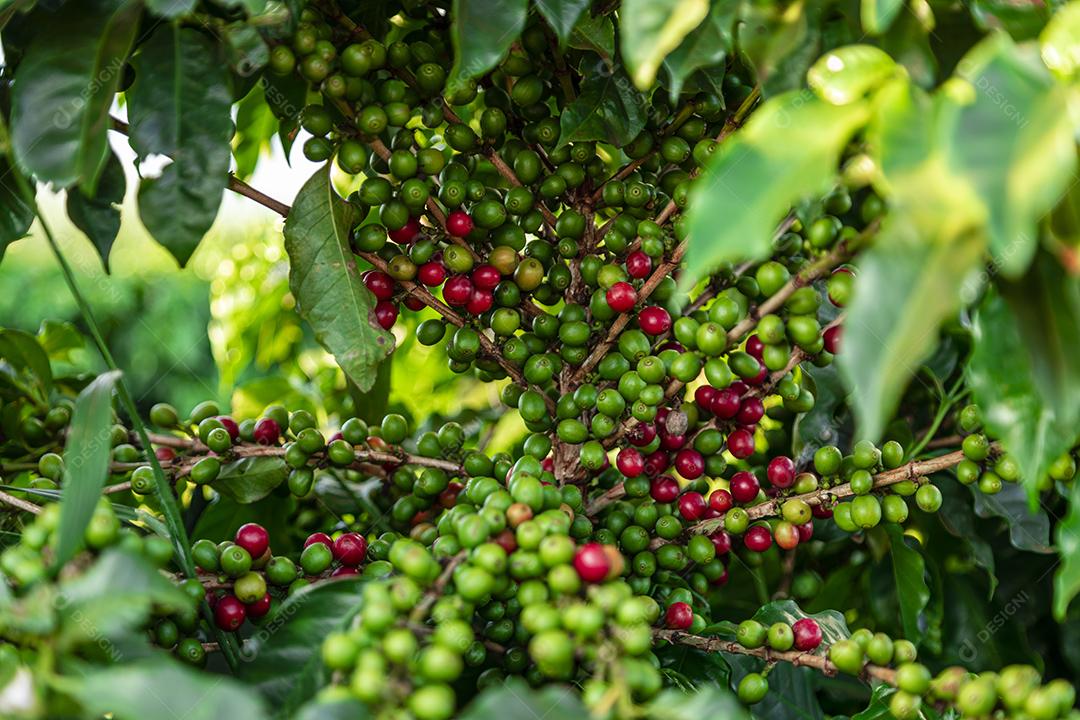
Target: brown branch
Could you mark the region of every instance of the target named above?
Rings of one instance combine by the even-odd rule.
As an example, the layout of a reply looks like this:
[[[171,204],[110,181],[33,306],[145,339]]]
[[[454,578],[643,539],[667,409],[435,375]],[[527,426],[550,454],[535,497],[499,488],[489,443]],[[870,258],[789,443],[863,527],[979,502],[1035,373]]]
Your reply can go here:
[[[694,635],[678,630],[659,629],[654,631],[654,637],[674,643],[686,645],[711,652],[721,652],[751,656],[760,658],[768,663],[777,662],[786,662],[798,667],[811,667],[828,676],[835,676],[839,671],[837,667],[829,661],[826,655],[821,655],[796,650],[778,651],[766,647],[754,648],[747,648],[736,642],[713,637],[705,637]],[[859,677],[865,681],[878,680],[896,686],[896,671],[890,668],[866,663]]]
[[[7,505],[22,511],[37,515],[41,513],[41,507],[28,501],[21,499],[0,490],[0,502]]]

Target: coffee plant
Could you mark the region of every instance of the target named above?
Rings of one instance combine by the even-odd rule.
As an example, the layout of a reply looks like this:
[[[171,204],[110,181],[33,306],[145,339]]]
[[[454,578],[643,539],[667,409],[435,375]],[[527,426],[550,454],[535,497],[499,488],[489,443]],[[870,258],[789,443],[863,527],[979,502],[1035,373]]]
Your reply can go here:
[[[1075,718],[1080,615],[1070,604],[1080,587],[1080,211],[1076,139],[1080,130],[1080,4],[892,0],[773,2],[722,0],[7,0],[0,3],[1,250],[23,238],[50,246],[83,313],[82,328],[0,331],[0,716],[8,718],[631,718]],[[224,192],[236,192],[282,217],[291,306],[341,369],[317,411],[279,399],[250,412],[213,399],[182,409],[133,397],[34,188],[64,192],[66,214],[108,264],[130,176],[141,224],[183,266],[216,219]],[[456,375],[452,392],[483,391],[489,408],[416,415],[387,400],[423,392],[389,371],[407,353],[428,353]],[[288,205],[248,183],[269,144],[319,166]],[[63,373],[61,358],[84,332],[110,370],[96,377]],[[113,146],[129,143],[140,174],[127,176]]]

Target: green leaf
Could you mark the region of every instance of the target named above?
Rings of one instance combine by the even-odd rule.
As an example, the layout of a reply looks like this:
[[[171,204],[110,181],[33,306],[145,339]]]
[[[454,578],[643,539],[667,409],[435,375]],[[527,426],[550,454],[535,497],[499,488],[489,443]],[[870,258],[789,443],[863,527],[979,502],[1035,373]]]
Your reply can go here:
[[[984,537],[979,533],[973,509],[967,493],[959,483],[943,482],[936,484],[944,495],[944,502],[948,507],[948,512],[934,514],[946,531],[964,545],[963,556],[969,556],[975,564],[986,572],[989,585],[989,597],[992,598],[998,586],[995,556],[993,549]]]
[[[1003,33],[997,33],[984,40],[960,62],[960,74],[974,87],[974,102],[965,104],[959,112],[949,148],[952,162],[970,183],[987,208],[990,247],[998,272],[1011,279],[1020,276],[1030,263],[1038,246],[1038,221],[1050,211],[1072,181],[1076,163],[1075,141],[1064,88],[1054,81],[1032,46],[1017,46]]]
[[[645,126],[644,106],[646,101],[631,85],[620,69],[611,69],[602,59],[597,59],[582,71],[585,78],[578,96],[560,115],[560,144],[593,140],[605,142],[618,146],[623,146],[631,142]]]
[[[740,8],[739,48],[754,66],[763,97],[768,98],[790,91],[803,88],[805,75],[811,65],[833,42],[826,46],[822,28],[825,22],[826,5],[800,0],[791,4],[749,3]]]
[[[237,459],[223,466],[217,478],[211,485],[217,491],[243,504],[249,504],[264,498],[288,478],[289,468],[282,457],[257,456]]]
[[[845,105],[860,99],[880,85],[896,72],[897,66],[891,57],[881,49],[873,46],[861,44],[841,47],[822,56],[809,70],[807,76],[807,83],[821,99],[836,105]]]
[[[74,648],[83,643],[96,643],[112,655],[113,646],[105,647],[101,642],[118,638],[121,634],[141,628],[150,617],[155,606],[179,609],[191,606],[193,601],[144,557],[124,549],[114,548],[106,551],[83,574],[62,582],[57,606],[61,624],[58,640],[63,647]]]
[[[1065,80],[1072,80],[1080,66],[1080,2],[1070,2],[1056,10],[1040,35],[1041,56],[1044,63],[1054,74]]]
[[[270,52],[266,42],[256,28],[244,22],[234,22],[226,26],[223,33],[225,44],[226,56],[230,67],[240,76],[246,78],[257,72],[268,64],[270,56]]]
[[[663,60],[680,45],[690,32],[700,25],[709,13],[709,0],[624,0],[620,10],[620,49],[635,85],[644,92],[652,85]]]
[[[44,320],[37,334],[36,339],[51,361],[68,361],[72,351],[84,348],[86,344],[86,339],[72,323],[66,321]]]
[[[842,614],[834,610],[828,610],[818,613],[808,613],[802,610],[794,600],[779,600],[770,602],[760,608],[754,615],[754,619],[768,626],[777,622],[792,624],[800,619],[809,617],[816,620],[822,632],[822,651],[834,642],[850,637],[850,632]]]
[[[1020,485],[1007,483],[999,493],[990,496],[980,492],[975,487],[970,488],[975,512],[980,518],[1002,518],[1008,528],[1012,546],[1024,551],[1045,554],[1053,552],[1053,548],[1049,547],[1050,533],[1050,522],[1046,512],[1041,509],[1033,512],[1030,508],[1026,493]]]
[[[81,392],[76,400],[63,452],[64,468],[55,564],[61,566],[83,547],[85,531],[100,497],[102,489],[108,476],[111,457],[112,401],[113,390],[121,375],[120,371],[116,370],[101,374]]]
[[[451,31],[451,36],[455,57],[447,85],[452,87],[462,81],[479,77],[493,68],[504,56],[524,28],[528,5],[527,0],[453,0],[452,16],[454,20]]]
[[[975,349],[965,371],[988,430],[1018,462],[1030,498],[1034,500],[1051,464],[1074,445],[1080,435],[1080,329],[1080,282],[1066,274],[1053,257],[1044,254],[1038,258],[1029,272],[1019,283],[1001,283],[1001,295],[991,294],[984,300],[974,324]]]
[[[868,35],[879,35],[888,30],[904,5],[904,0],[860,0],[860,17],[863,29]]]
[[[299,192],[285,223],[285,248],[290,259],[289,282],[301,316],[311,325],[320,344],[333,355],[345,373],[363,391],[370,389],[375,381],[377,366],[393,349],[393,336],[377,326],[373,314],[374,298],[361,281],[350,246],[348,234],[354,221],[352,208],[337,195],[330,181],[329,165],[315,172]]]
[[[705,687],[695,693],[688,693],[675,689],[668,689],[661,693],[649,704],[648,717],[658,720],[700,720],[704,718],[723,718],[727,720],[750,720],[750,714],[730,690],[717,684]]]
[[[870,702],[867,708],[863,711],[852,716],[850,720],[893,720],[894,717],[889,710],[889,704],[888,699],[896,691],[893,687],[885,683],[880,683],[873,690]]]
[[[903,391],[921,364],[935,349],[938,327],[960,307],[972,288],[969,276],[979,268],[983,250],[981,237],[971,234],[939,239],[917,227],[904,217],[890,215],[874,245],[859,257],[854,299],[848,309],[845,322],[844,349],[837,357],[841,372],[852,389],[859,432],[864,438],[878,439],[897,406]]]
[[[19,64],[11,91],[11,143],[17,163],[40,181],[66,187],[79,183],[93,193],[108,152],[107,131],[110,126],[109,110],[122,77],[126,59],[132,48],[142,12],[141,3],[125,0],[87,0],[83,2],[65,4],[48,17],[48,31],[36,33]]]
[[[21,194],[14,188],[19,186],[14,182],[5,180],[0,186],[0,262],[9,245],[27,235],[34,218],[34,211],[25,201]],[[0,158],[0,177],[7,178],[9,174],[20,172],[10,165],[5,158]]]
[[[1053,615],[1058,622],[1064,621],[1071,601],[1080,591],[1080,483],[1073,482],[1067,514],[1057,526],[1055,536],[1058,553],[1061,561],[1054,575]]]
[[[592,17],[586,14],[576,24],[570,36],[569,45],[576,49],[589,50],[595,52],[606,60],[611,60],[615,54],[614,26],[610,18],[603,16]]]
[[[4,363],[15,373],[25,380],[26,386],[41,401],[46,403],[53,386],[53,378],[48,355],[35,336],[20,330],[8,329],[0,329],[0,368]]]
[[[582,703],[579,694],[566,685],[548,685],[538,689],[532,688],[519,678],[511,678],[499,685],[486,690],[473,700],[460,714],[459,720],[489,720],[494,717],[503,720],[535,720],[539,718],[546,720],[577,720],[588,717],[589,713]]]
[[[367,706],[357,700],[339,700],[325,701],[317,698],[299,709],[295,716],[295,720],[366,720],[372,716]]]
[[[805,93],[793,91],[768,101],[757,110],[743,129],[728,139],[712,157],[691,195],[689,216],[690,238],[687,254],[687,270],[681,279],[684,286],[697,281],[718,263],[729,260],[762,259],[771,253],[774,230],[791,205],[804,196],[825,192],[836,174],[839,155],[850,138],[868,118],[868,108],[863,102],[842,106],[831,105]]]
[[[259,83],[237,104],[236,132],[233,139],[233,155],[236,162],[236,176],[245,181],[251,177],[264,151],[268,152],[270,141],[278,127],[278,123],[266,99],[264,85]]]
[[[712,3],[709,14],[701,24],[686,36],[680,44],[664,59],[662,64],[670,78],[670,95],[673,103],[677,101],[686,79],[698,69],[722,65],[732,46],[732,31],[737,15],[737,4],[717,1]]]
[[[157,178],[142,178],[138,196],[140,217],[152,236],[184,266],[214,221],[226,186],[230,155],[229,140],[232,130],[230,85],[226,69],[215,52],[212,40],[196,30],[163,24],[144,45],[135,62],[136,80],[127,92],[131,145],[142,160],[157,153],[172,159]]]
[[[554,31],[561,46],[565,46],[574,28],[582,14],[591,4],[591,0],[535,0],[535,5],[540,14],[546,19]]]
[[[191,533],[192,540],[205,538],[218,542],[234,537],[240,526],[249,522],[257,522],[264,526],[275,540],[274,551],[284,555],[289,549],[292,526],[289,514],[295,510],[296,501],[272,496],[251,504],[241,504],[229,497],[219,496],[203,511]]]
[[[293,712],[307,701],[325,684],[329,674],[321,661],[321,647],[323,639],[329,633],[345,629],[361,607],[361,590],[365,580],[359,577],[345,577],[308,586],[290,596],[264,624],[264,628],[271,628],[246,642],[241,652],[243,663],[240,670],[240,677],[259,692],[275,710],[277,717],[291,717]]]
[[[144,720],[148,718],[182,718],[186,720],[212,720],[268,717],[268,710],[264,703],[246,687],[227,677],[189,669],[176,660],[164,659],[143,661],[138,664],[116,665],[104,670],[91,671],[65,687],[83,706],[91,718],[109,714],[117,720]]]
[[[77,227],[91,240],[98,252],[107,271],[109,266],[109,254],[113,243],[118,235],[121,223],[120,206],[123,202],[126,189],[126,180],[123,168],[115,154],[110,151],[95,193],[88,196],[83,189],[72,189],[68,191],[66,199],[67,213],[73,224]]]
[[[893,523],[886,523],[885,529],[890,541],[890,550],[893,574],[900,611],[901,621],[905,638],[918,645],[924,637],[918,620],[931,599],[925,576],[925,564],[922,554],[911,544],[918,544],[913,539],[910,545],[900,525]]]
[[[146,0],[147,7],[155,14],[167,18],[175,18],[185,15],[193,10],[198,3],[198,0]]]

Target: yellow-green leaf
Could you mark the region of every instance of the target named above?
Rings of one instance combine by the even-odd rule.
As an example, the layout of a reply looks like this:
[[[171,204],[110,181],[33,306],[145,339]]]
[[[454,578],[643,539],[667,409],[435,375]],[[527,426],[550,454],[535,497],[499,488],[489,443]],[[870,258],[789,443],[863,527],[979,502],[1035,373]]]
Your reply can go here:
[[[709,0],[626,0],[619,11],[621,50],[635,85],[642,90],[648,89],[654,81],[658,70],[665,57],[679,46],[689,33],[701,24],[709,12]]]

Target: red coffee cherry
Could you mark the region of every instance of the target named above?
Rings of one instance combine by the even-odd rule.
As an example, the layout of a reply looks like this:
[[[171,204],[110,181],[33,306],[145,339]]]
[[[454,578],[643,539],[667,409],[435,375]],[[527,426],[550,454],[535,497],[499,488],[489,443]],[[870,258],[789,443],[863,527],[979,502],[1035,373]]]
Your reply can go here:
[[[725,419],[730,419],[735,417],[740,409],[741,403],[740,394],[734,389],[729,387],[717,391],[714,396],[711,404],[710,409],[718,418]]]
[[[232,417],[223,415],[216,418],[230,434],[231,439],[235,442],[239,437],[239,425]]]
[[[730,551],[732,546],[731,537],[725,530],[719,530],[708,536],[712,542],[716,550],[717,555],[727,555]]]
[[[650,494],[653,500],[660,503],[668,503],[673,501],[678,497],[680,490],[679,484],[670,476],[664,476],[656,477],[652,482],[650,489]]]
[[[696,405],[703,410],[712,411],[712,406],[718,391],[710,385],[701,385],[695,390],[694,399]]]
[[[616,466],[619,472],[628,478],[632,478],[641,475],[644,470],[644,460],[641,455],[636,449],[630,448],[623,448],[616,457]]]
[[[751,502],[757,497],[760,489],[760,485],[755,475],[748,471],[739,471],[730,479],[729,488],[732,499],[737,503],[744,504]]]
[[[276,445],[281,435],[281,430],[279,424],[271,418],[262,418],[256,424],[253,433],[253,437],[256,443],[263,445]]]
[[[612,567],[608,554],[600,543],[587,543],[577,550],[573,562],[575,568],[580,578],[586,582],[595,583],[602,582],[607,576]]]
[[[668,607],[665,616],[665,628],[684,630],[689,628],[693,621],[693,612],[691,607],[687,603],[679,602],[675,602]]]
[[[429,287],[434,287],[443,283],[446,278],[446,269],[440,262],[430,261],[421,265],[417,271],[417,279],[423,284]]]
[[[473,290],[466,306],[466,310],[473,315],[480,315],[490,310],[494,303],[494,297],[491,291],[477,288]]]
[[[331,537],[325,533],[319,532],[315,532],[308,536],[304,543],[303,548],[306,548],[310,545],[317,542],[325,544],[328,548],[333,549],[333,541]]]
[[[649,335],[657,336],[668,332],[671,328],[672,322],[670,314],[663,308],[656,306],[650,306],[642,309],[638,315],[638,323],[642,331]]]
[[[215,623],[220,629],[234,633],[243,623],[246,617],[246,609],[243,603],[233,595],[225,595],[219,599],[214,608],[214,615]]]
[[[386,300],[381,300],[376,305],[374,309],[376,320],[381,327],[385,330],[389,330],[395,323],[398,316],[398,308],[393,302]]]
[[[248,551],[252,558],[260,558],[269,546],[269,536],[267,530],[261,525],[254,523],[248,523],[241,526],[237,531],[234,538],[234,543]]]
[[[404,226],[400,229],[388,232],[388,237],[393,241],[400,244],[408,244],[413,242],[421,233],[421,226],[418,219],[414,218],[410,218]]]
[[[764,525],[756,525],[749,528],[744,535],[744,543],[747,548],[754,552],[763,552],[772,546],[773,539],[772,534],[768,527]]]
[[[744,428],[739,428],[731,433],[727,439],[728,450],[738,459],[744,459],[750,457],[753,453],[755,449],[754,437],[752,432]]]
[[[705,462],[703,456],[699,451],[689,448],[685,448],[678,451],[675,458],[675,467],[677,472],[684,478],[688,480],[693,480],[703,476],[705,469]]]
[[[701,519],[704,515],[707,508],[704,498],[699,492],[687,492],[678,497],[678,503],[679,512],[685,520],[693,522]]]
[[[795,470],[795,464],[791,458],[784,456],[779,456],[772,459],[768,465],[767,474],[770,483],[773,487],[784,489],[791,487],[794,484],[796,475]]]
[[[756,397],[749,397],[742,400],[738,411],[735,418],[738,423],[742,425],[754,425],[759,422],[764,415],[764,406],[760,398]]]
[[[265,593],[262,598],[254,602],[244,605],[246,616],[255,619],[263,617],[268,613],[271,608],[271,597],[269,593]]]
[[[443,290],[443,297],[447,304],[457,307],[462,307],[468,303],[472,295],[474,288],[468,277],[459,275],[449,278],[445,283]]]
[[[840,351],[842,336],[842,326],[836,325],[825,330],[823,334],[824,348],[829,353],[835,354]]]
[[[501,280],[501,276],[497,268],[489,264],[481,264],[472,271],[471,279],[475,287],[482,290],[493,290]]]
[[[797,650],[804,651],[809,651],[818,647],[822,641],[822,635],[820,627],[814,619],[810,618],[804,618],[795,622],[792,626],[795,639],[794,646]]]
[[[709,502],[710,508],[718,513],[723,514],[733,506],[733,499],[731,493],[727,490],[721,488],[713,491],[709,497]]]
[[[745,347],[747,353],[760,361],[762,360],[765,345],[763,341],[759,338],[757,334],[753,334],[747,339]]]
[[[650,257],[640,250],[636,250],[627,255],[626,264],[627,273],[633,278],[638,279],[642,279],[648,276],[652,269],[652,261]]]
[[[390,299],[393,295],[395,290],[395,281],[386,273],[376,270],[371,270],[364,273],[363,278],[363,282],[368,289],[377,299],[382,300]]]
[[[652,423],[636,422],[629,430],[626,434],[626,436],[630,443],[638,447],[642,447],[650,444],[656,436],[657,432],[655,427]]]
[[[344,565],[352,567],[360,565],[364,560],[367,549],[367,543],[364,537],[358,533],[351,532],[342,534],[334,542],[332,548],[334,557]]]
[[[446,230],[451,236],[461,238],[467,236],[473,229],[474,225],[471,216],[466,212],[459,210],[454,210],[447,216],[446,225]]]
[[[608,305],[612,310],[618,313],[623,313],[627,312],[633,308],[637,301],[637,294],[633,287],[628,282],[617,282],[606,291],[605,298]]]

